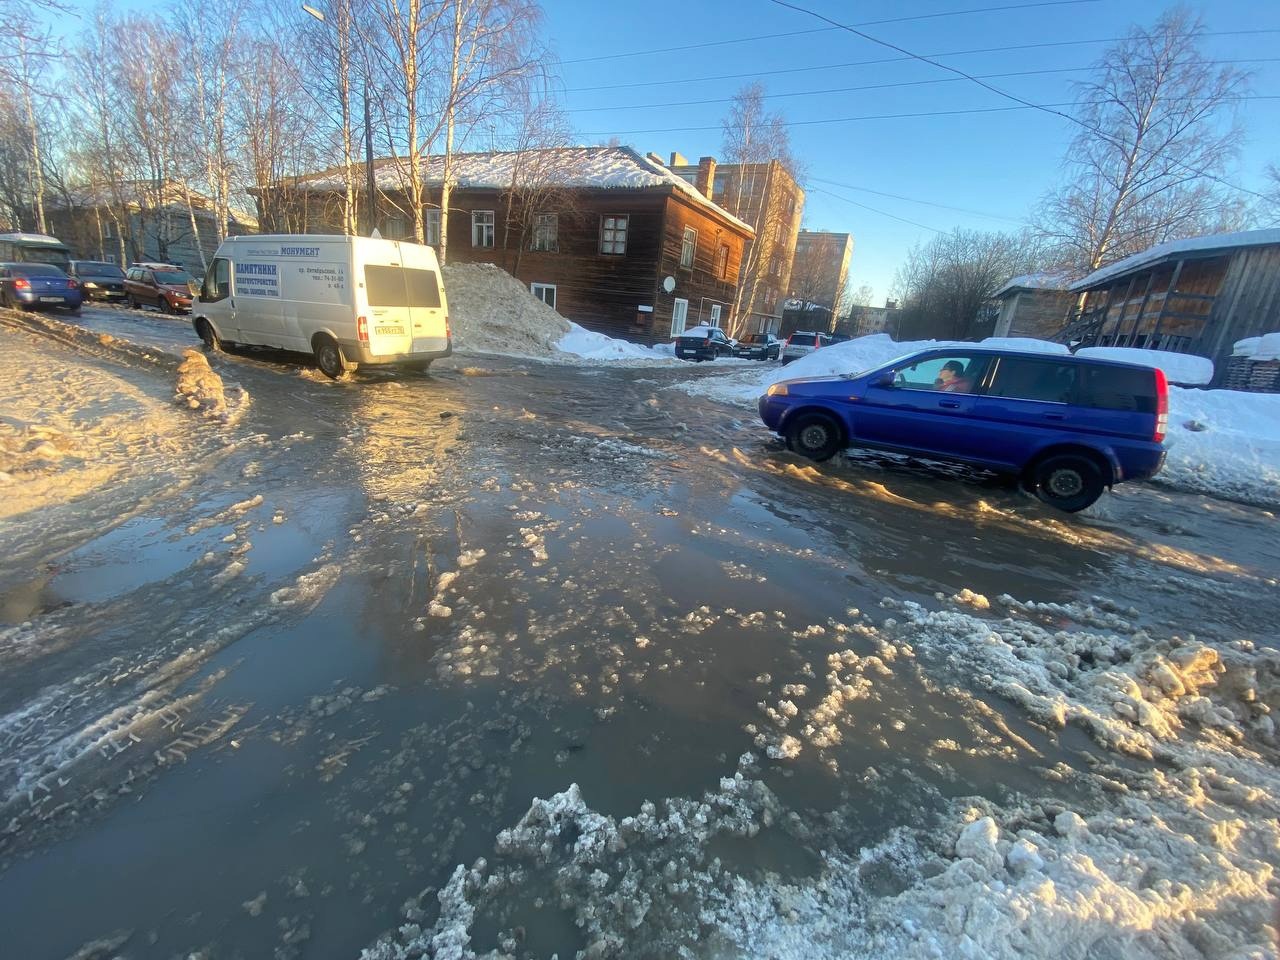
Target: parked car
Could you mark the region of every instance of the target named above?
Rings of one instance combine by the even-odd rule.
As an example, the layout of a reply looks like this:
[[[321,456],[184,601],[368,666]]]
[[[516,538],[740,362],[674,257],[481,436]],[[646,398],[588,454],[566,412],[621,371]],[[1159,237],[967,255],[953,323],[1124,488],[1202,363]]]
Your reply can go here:
[[[779,359],[783,343],[773,335],[768,333],[745,334],[738,342],[734,350],[734,355],[748,359],[765,360],[774,360]]]
[[[716,359],[721,356],[732,356],[734,351],[734,342],[719,328],[706,325],[700,325],[683,332],[675,341],[675,356],[680,359],[699,361]]]
[[[830,336],[821,333],[808,331],[796,331],[788,337],[781,349],[781,360],[785,364],[801,357],[805,356],[830,343]]]
[[[0,305],[13,309],[49,308],[56,307],[78,312],[81,306],[82,296],[79,283],[56,265],[38,262],[0,262]]]
[[[115,264],[97,261],[79,260],[71,260],[68,274],[79,282],[84,300],[99,300],[107,302],[123,302],[127,296],[125,289],[125,272]]]
[[[410,370],[426,370],[433,360],[453,353],[448,307],[435,253],[429,246],[377,238],[324,235],[256,235],[228,238],[219,246],[193,307],[193,329],[211,350],[228,343],[259,345],[313,354],[321,371],[334,380],[361,364],[399,365]]]
[[[148,262],[132,264],[126,273],[125,288],[128,304],[135,309],[145,305],[153,306],[165,313],[187,312],[191,309],[193,297],[197,288],[195,280],[180,266],[169,264]]]
[[[821,461],[850,446],[888,450],[965,463],[1016,476],[1045,503],[1071,513],[1091,505],[1111,484],[1153,477],[1163,466],[1169,395],[1165,375],[1158,369],[1098,359],[951,347],[918,352],[867,372],[837,377],[785,381],[773,385],[759,401],[759,413],[767,428],[783,436],[793,452]]]

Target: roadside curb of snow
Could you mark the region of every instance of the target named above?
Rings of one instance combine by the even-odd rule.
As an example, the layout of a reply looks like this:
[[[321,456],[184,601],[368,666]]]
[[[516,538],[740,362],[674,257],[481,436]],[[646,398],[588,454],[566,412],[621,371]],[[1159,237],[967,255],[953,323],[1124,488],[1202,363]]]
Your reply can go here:
[[[180,362],[180,358],[172,354],[146,347],[106,334],[96,333],[86,328],[59,320],[51,316],[0,308],[0,321],[13,329],[37,334],[102,358],[120,361],[139,361],[175,370]]]
[[[130,365],[147,364],[159,371],[169,372],[177,378],[176,400],[181,406],[203,410],[206,416],[227,423],[235,422],[248,406],[249,395],[240,384],[225,384],[199,351],[189,349],[180,357],[107,334],[101,334],[47,315],[0,309],[0,322],[12,329],[36,334],[98,358]]]

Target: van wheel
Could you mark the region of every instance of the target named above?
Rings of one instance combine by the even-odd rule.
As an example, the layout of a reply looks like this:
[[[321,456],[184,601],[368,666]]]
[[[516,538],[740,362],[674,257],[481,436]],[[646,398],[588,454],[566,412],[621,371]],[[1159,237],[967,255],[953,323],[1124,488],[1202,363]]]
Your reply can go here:
[[[213,352],[218,352],[222,350],[223,344],[212,325],[206,318],[199,318],[196,323],[196,330],[198,335],[207,349]]]
[[[1063,454],[1046,458],[1034,468],[1033,485],[1037,497],[1046,504],[1066,512],[1076,512],[1086,508],[1098,500],[1105,487],[1103,472],[1095,461],[1087,456],[1075,454]]]
[[[328,377],[335,380],[341,379],[345,374],[355,369],[356,365],[346,360],[338,343],[329,336],[321,336],[315,341],[314,349],[317,365],[321,371]]]
[[[824,461],[829,459],[842,448],[842,433],[837,423],[829,416],[819,413],[807,413],[796,417],[786,428],[787,449],[815,461]]]

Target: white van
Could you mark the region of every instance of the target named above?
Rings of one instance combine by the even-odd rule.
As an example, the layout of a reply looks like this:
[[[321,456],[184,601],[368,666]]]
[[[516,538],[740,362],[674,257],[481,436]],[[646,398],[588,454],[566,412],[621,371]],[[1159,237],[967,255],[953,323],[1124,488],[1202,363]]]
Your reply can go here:
[[[191,309],[195,331],[212,350],[227,344],[260,345],[313,354],[321,371],[335,379],[363,364],[399,364],[424,371],[434,359],[451,355],[452,349],[447,303],[434,250],[424,245],[376,238],[326,235],[259,235],[227,238],[219,247]]]

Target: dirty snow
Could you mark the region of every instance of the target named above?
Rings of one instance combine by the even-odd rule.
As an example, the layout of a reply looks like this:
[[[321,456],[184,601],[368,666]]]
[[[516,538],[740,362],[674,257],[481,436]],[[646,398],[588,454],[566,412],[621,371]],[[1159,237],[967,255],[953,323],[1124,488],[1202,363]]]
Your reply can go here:
[[[455,347],[460,350],[549,358],[555,356],[557,343],[570,333],[570,323],[531,293],[523,284],[495,264],[449,264],[442,268]]]
[[[205,355],[200,350],[188,349],[183,352],[183,362],[178,366],[175,399],[179,404],[201,412],[208,417],[225,422],[232,420],[242,412],[247,402],[247,393],[237,385],[226,386],[220,376],[211,368]]]
[[[1040,769],[1047,786],[1085,777],[1095,788],[1086,804],[1019,796],[1002,804],[971,796],[950,800],[937,824],[904,823],[856,850],[823,840],[817,865],[803,877],[744,876],[712,853],[729,841],[748,844],[768,831],[794,847],[814,843],[825,826],[841,831],[835,812],[823,824],[787,807],[765,782],[767,764],[789,765],[805,750],[823,751],[823,733],[786,708],[777,715],[795,728],[759,755],[747,754],[702,797],[649,800],[621,819],[595,811],[576,783],[532,804],[516,824],[495,836],[491,854],[458,866],[438,896],[438,919],[429,928],[409,923],[363,951],[363,960],[432,956],[497,958],[509,951],[478,953],[472,939],[478,924],[501,926],[502,906],[524,899],[559,905],[582,931],[584,957],[619,957],[642,950],[671,957],[884,958],[1171,958],[1225,960],[1272,956],[1274,853],[1280,840],[1280,759],[1272,713],[1280,704],[1280,654],[1243,639],[1212,643],[1187,635],[1157,635],[1126,624],[1105,599],[1076,611],[1085,623],[1040,616],[1037,605],[999,597],[990,616],[885,599],[883,620],[844,625],[886,653],[866,680],[921,666],[937,683],[968,682],[1015,705],[1029,723],[1050,731],[1075,726],[1093,741],[1092,773],[1054,765]],[[858,730],[857,686],[829,679],[830,691],[852,687],[851,706],[829,712],[836,729]],[[869,659],[848,650],[832,653],[837,675],[847,662]],[[809,694],[805,685],[785,684],[795,698]]]

